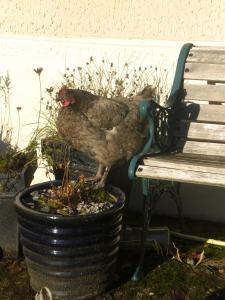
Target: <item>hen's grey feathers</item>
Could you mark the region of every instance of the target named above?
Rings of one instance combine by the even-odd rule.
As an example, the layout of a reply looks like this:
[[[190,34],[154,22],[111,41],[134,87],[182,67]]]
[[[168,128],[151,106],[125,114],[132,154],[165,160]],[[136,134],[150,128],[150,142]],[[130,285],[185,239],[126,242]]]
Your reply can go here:
[[[66,94],[67,98],[74,98],[74,104],[68,107],[62,107],[58,115],[57,126],[58,130],[66,141],[72,145],[75,149],[84,153],[104,166],[110,167],[115,164],[121,161],[128,160],[141,149],[145,141],[147,124],[141,121],[139,117],[139,113],[138,102],[144,97],[141,94],[136,97],[129,99],[125,98],[103,99],[85,91],[77,90],[70,90]],[[150,95],[150,89],[147,94]]]

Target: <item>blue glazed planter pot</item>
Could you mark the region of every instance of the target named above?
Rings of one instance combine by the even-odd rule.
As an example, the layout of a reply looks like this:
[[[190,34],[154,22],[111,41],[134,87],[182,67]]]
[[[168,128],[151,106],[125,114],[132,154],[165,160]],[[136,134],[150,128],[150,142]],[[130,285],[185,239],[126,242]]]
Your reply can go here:
[[[62,299],[66,300],[77,299],[84,299],[98,295],[109,287],[113,282],[113,276],[117,261],[122,223],[122,215],[125,199],[124,193],[118,188],[111,186],[109,190],[118,200],[112,208],[96,214],[69,216],[55,215],[36,211],[29,208],[25,205],[29,198],[30,192],[51,188],[52,182],[38,184],[26,189],[17,195],[15,204],[20,230],[21,240],[30,278],[31,285],[34,290],[39,291],[42,287],[46,286],[51,290],[54,299]],[[53,185],[59,185],[60,181],[54,181]]]

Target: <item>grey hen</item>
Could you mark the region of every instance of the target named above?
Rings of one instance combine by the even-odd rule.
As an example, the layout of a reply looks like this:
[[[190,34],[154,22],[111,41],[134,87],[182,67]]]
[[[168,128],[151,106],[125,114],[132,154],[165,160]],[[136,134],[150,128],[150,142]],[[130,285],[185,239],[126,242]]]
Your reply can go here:
[[[114,165],[119,164],[130,159],[136,153],[141,149],[145,141],[147,125],[146,122],[140,119],[138,105],[141,99],[146,98],[151,99],[154,94],[154,90],[151,86],[147,86],[140,94],[132,98],[124,98],[120,97],[112,99],[102,98],[86,91],[77,89],[70,89],[63,87],[58,94],[58,100],[62,102],[62,107],[59,112],[57,122],[57,127],[58,131],[62,136],[66,142],[76,149],[84,153],[89,157],[99,163],[99,168],[95,178],[101,181],[99,185],[103,186],[105,182],[109,169]]]

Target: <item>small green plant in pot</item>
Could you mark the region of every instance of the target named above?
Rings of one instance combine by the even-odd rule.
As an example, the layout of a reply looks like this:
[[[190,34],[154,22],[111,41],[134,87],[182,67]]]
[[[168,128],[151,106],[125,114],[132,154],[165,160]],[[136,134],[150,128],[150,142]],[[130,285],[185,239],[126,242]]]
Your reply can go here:
[[[96,188],[95,184],[86,183],[84,177],[79,177],[77,181],[71,182],[65,174],[63,181],[51,181],[35,185],[26,189],[17,195],[15,204],[21,235],[21,240],[30,278],[31,285],[35,291],[39,291],[44,287],[48,287],[52,294],[54,299],[86,299],[97,295],[111,286],[118,255],[121,227],[122,229],[122,212],[125,200],[124,193],[116,187],[108,186],[105,190]]]
[[[35,192],[31,194],[33,201],[27,203],[28,207],[37,211],[49,213],[54,214],[65,215],[82,215],[101,212],[112,207],[116,203],[117,199],[105,189],[97,187],[94,182],[86,181],[84,176],[79,176],[76,181],[70,181],[65,175],[63,179],[60,186],[52,185],[51,189],[40,191]],[[68,172],[68,167],[66,169]]]
[[[0,192],[16,192],[21,189],[29,185],[32,179],[31,171],[33,174],[36,168],[36,144],[34,140],[28,143],[28,145],[25,149],[21,150],[18,146],[20,133],[20,115],[21,107],[16,107],[19,122],[17,130],[17,140],[13,142],[12,137],[13,131],[11,121],[11,105],[10,101],[11,89],[11,83],[10,78],[8,73],[4,76],[0,76],[0,121],[1,119],[0,128]]]
[[[33,178],[33,175],[37,167],[35,145],[29,145],[26,149],[20,150],[14,147],[8,146],[6,152],[0,155],[0,192],[6,193],[7,192],[16,192],[28,186],[31,182]]]
[[[36,156],[36,145],[35,141],[30,142],[26,148],[22,150],[18,147],[20,128],[20,115],[21,107],[16,108],[18,115],[19,124],[17,130],[17,140],[13,142],[12,136],[13,132],[13,128],[11,122],[11,112],[12,106],[10,102],[11,88],[11,83],[8,73],[4,76],[0,76],[0,208],[0,247],[4,254],[2,255],[14,257],[18,255],[18,238],[16,216],[13,207],[13,202],[15,198],[15,194],[19,191],[30,185],[35,171],[37,167]]]

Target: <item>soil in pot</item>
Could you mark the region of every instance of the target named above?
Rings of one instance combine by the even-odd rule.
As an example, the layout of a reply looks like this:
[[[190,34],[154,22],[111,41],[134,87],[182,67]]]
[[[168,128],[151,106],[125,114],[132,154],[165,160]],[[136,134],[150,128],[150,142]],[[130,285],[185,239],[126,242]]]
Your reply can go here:
[[[63,214],[55,208],[49,208],[56,211],[46,211],[36,210],[35,203],[35,194],[46,195],[52,188],[52,183],[56,191],[62,183],[56,181],[35,185],[26,189],[17,195],[15,204],[19,222],[21,235],[21,240],[30,278],[31,284],[34,290],[38,291],[45,285],[52,291],[54,299],[62,299],[66,300],[79,299],[86,299],[97,295],[106,290],[113,282],[113,278],[117,260],[122,222],[122,214],[125,198],[124,193],[119,189],[115,187],[108,187],[108,191],[112,195],[113,203],[107,207],[98,209],[95,212],[79,214],[78,210],[74,209],[73,213],[69,213]]]

